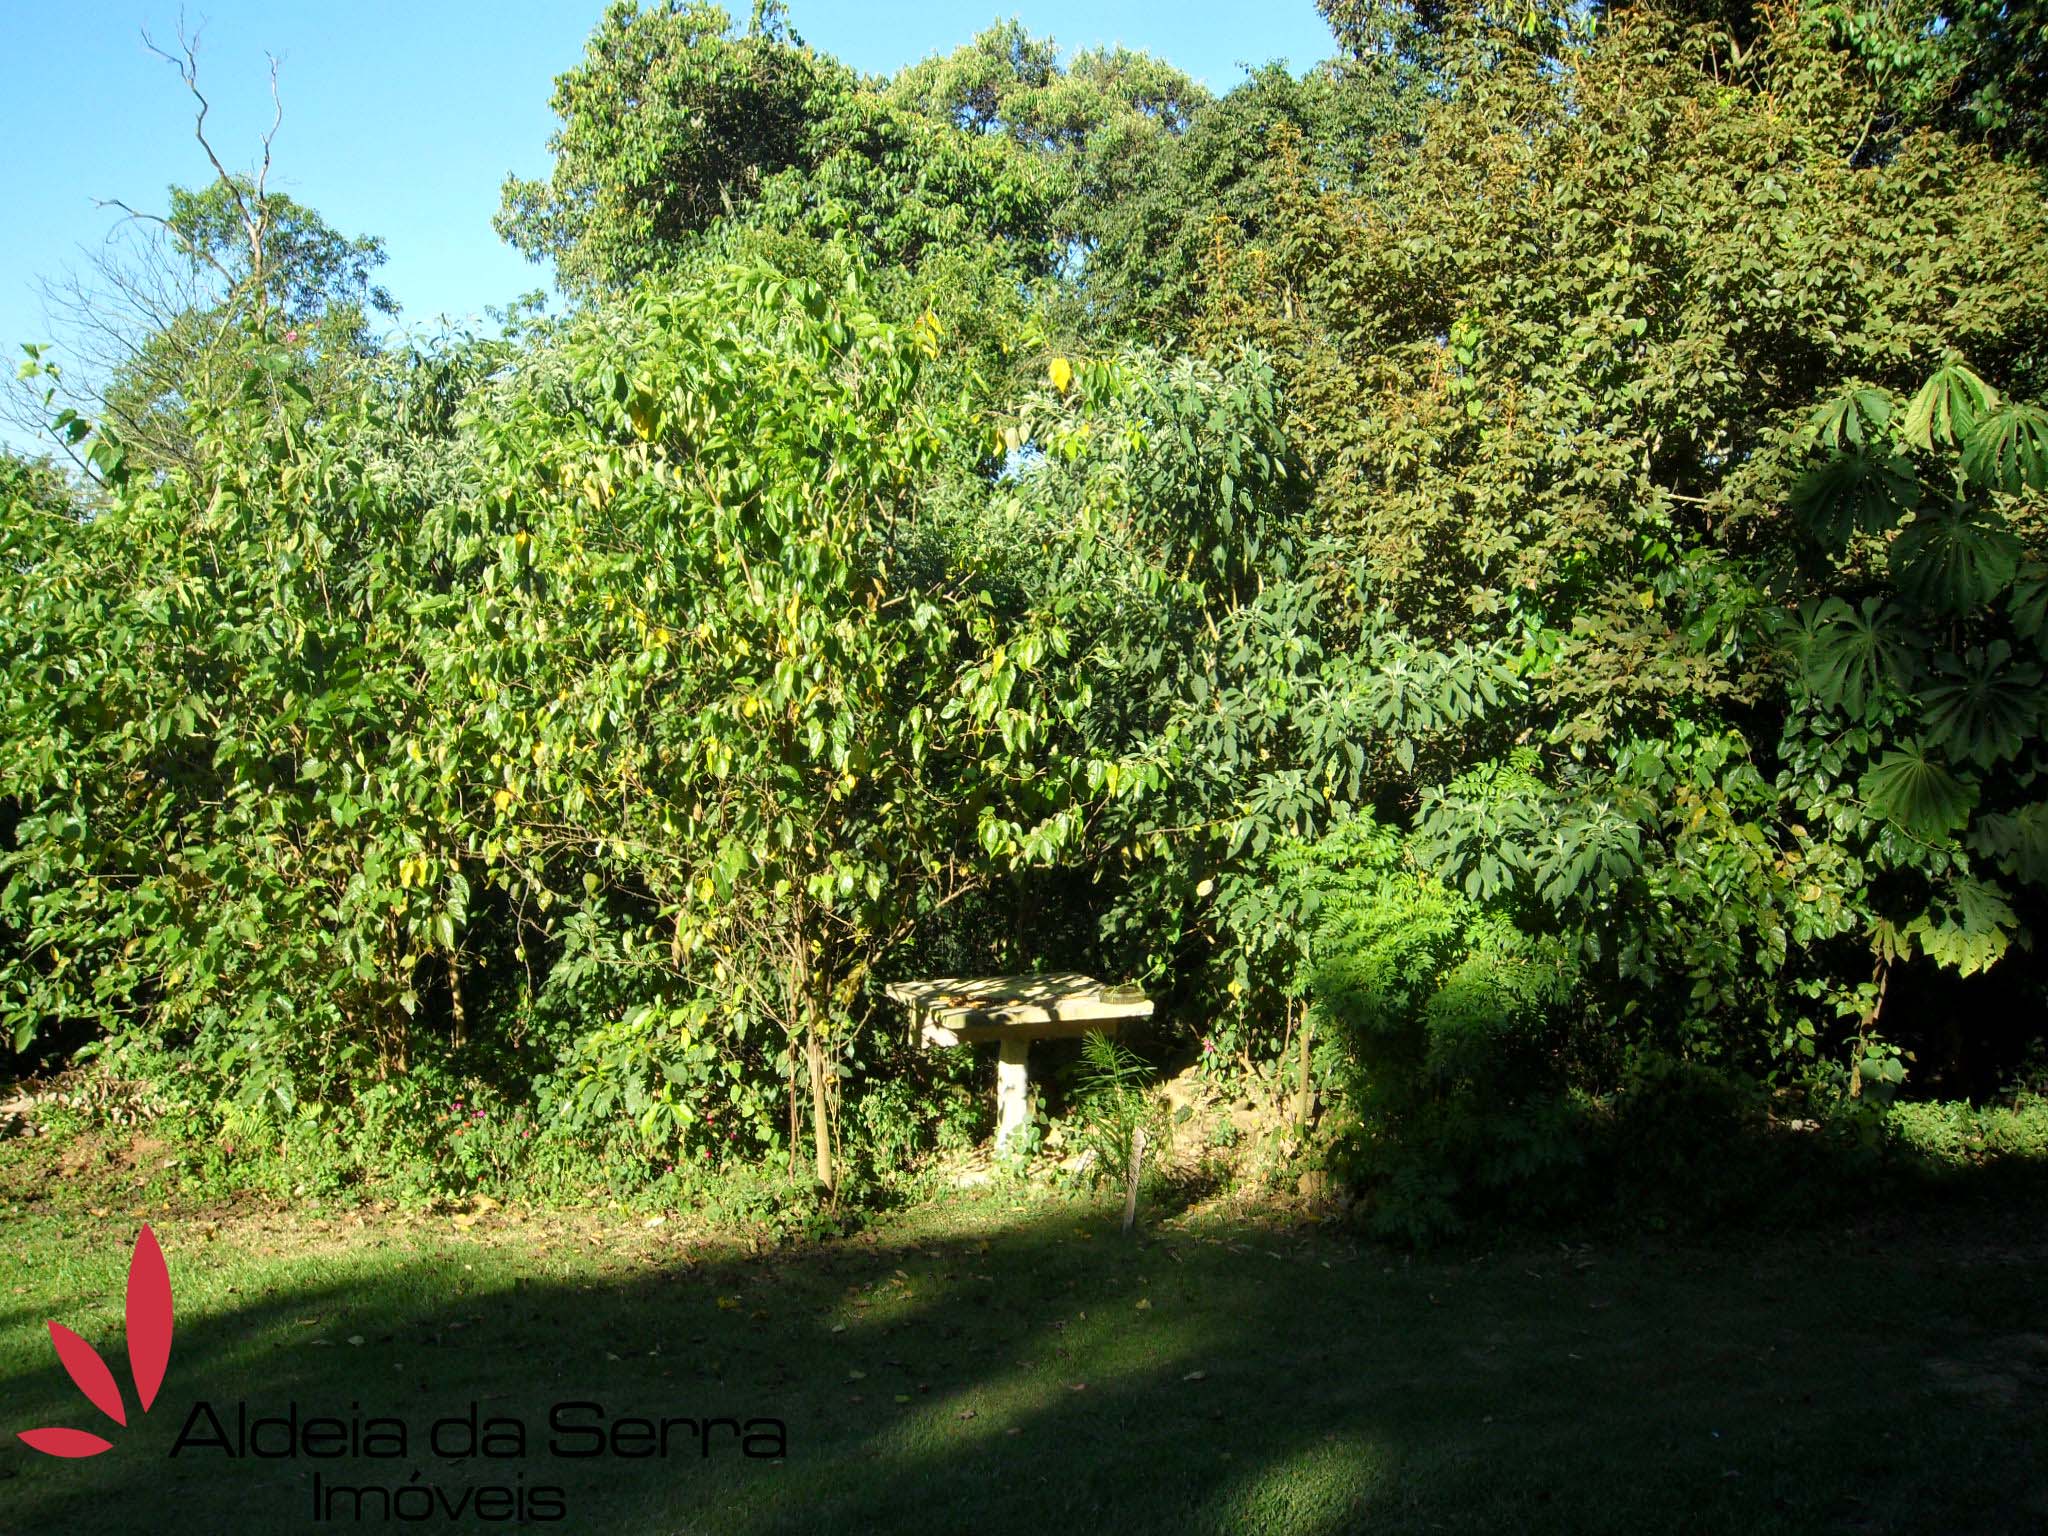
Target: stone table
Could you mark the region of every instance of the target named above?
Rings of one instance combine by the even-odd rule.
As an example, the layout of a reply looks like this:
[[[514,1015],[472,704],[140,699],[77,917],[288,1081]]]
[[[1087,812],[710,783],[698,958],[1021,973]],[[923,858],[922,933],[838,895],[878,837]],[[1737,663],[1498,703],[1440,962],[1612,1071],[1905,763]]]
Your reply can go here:
[[[1098,1031],[1113,1035],[1124,1019],[1150,1016],[1155,1006],[1136,986],[1110,986],[1084,974],[1066,972],[985,978],[945,978],[891,983],[885,994],[908,1008],[919,1042],[928,1049],[991,1041],[999,1043],[996,1148],[1005,1150],[1029,1120],[1028,1052],[1033,1039],[1079,1036]]]

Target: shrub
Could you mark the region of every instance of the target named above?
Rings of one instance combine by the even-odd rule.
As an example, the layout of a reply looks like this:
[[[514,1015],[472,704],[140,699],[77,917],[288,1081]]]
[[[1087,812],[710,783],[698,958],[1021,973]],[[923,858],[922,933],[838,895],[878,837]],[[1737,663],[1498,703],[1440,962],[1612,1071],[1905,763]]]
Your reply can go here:
[[[1164,1121],[1149,1089],[1153,1071],[1135,1052],[1106,1034],[1094,1031],[1083,1038],[1081,1059],[1075,1076],[1075,1106],[1083,1149],[1095,1155],[1089,1172],[1092,1182],[1127,1178],[1139,1130],[1156,1148]]]
[[[1615,1195],[1625,1207],[1648,1212],[1661,1221],[1678,1214],[1686,1222],[1723,1217],[1764,1192],[1769,1148],[1765,1096],[1754,1079],[1657,1051],[1641,1051],[1629,1059],[1620,1093],[1615,1096],[1607,1140]]]
[[[1352,1120],[1335,1159],[1340,1170],[1376,1185],[1373,1222],[1381,1231],[1420,1239],[1458,1227],[1466,1211],[1487,1202],[1540,1211],[1567,1202],[1583,1157],[1582,1104],[1570,1094],[1562,1066],[1563,1020],[1575,969],[1562,943],[1530,936],[1411,866],[1395,834],[1363,815],[1339,822],[1319,841],[1287,851],[1280,861],[1285,876],[1299,887],[1312,928],[1299,979],[1322,1039],[1326,1074],[1342,1088]]]

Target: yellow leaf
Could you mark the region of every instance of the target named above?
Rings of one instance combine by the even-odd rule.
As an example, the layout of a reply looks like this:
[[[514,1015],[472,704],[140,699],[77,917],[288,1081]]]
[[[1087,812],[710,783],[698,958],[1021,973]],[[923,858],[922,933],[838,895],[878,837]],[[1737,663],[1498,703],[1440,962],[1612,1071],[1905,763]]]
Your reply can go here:
[[[1068,359],[1062,356],[1053,358],[1048,369],[1049,377],[1055,388],[1063,393],[1068,390],[1073,380],[1074,370]]]

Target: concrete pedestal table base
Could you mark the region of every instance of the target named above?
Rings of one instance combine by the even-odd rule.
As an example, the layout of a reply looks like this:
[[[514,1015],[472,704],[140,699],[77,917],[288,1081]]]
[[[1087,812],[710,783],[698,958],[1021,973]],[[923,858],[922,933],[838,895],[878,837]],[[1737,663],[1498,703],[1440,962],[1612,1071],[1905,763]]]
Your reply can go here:
[[[1030,1041],[1024,1038],[1007,1037],[1000,1040],[997,1070],[997,1118],[995,1142],[998,1151],[1007,1150],[1029,1125],[1030,1097],[1028,1064]]]
[[[1030,1122],[1029,1055],[1033,1040],[1116,1032],[1123,1019],[1150,1016],[1155,1005],[1135,987],[1113,987],[1078,973],[1051,973],[1046,975],[897,982],[885,988],[887,996],[908,1006],[919,1043],[928,1048],[949,1048],[968,1043],[998,1042],[996,1147],[1000,1152],[1014,1146]]]

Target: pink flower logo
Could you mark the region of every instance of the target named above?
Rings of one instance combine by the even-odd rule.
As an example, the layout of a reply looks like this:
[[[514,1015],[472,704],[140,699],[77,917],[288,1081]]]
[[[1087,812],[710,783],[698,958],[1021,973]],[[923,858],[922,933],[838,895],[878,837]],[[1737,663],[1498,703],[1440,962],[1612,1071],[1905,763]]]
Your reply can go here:
[[[158,1394],[167,1366],[173,1334],[173,1304],[166,1263],[151,1228],[143,1225],[132,1250],[126,1298],[127,1351],[131,1376],[141,1411],[148,1412]],[[53,1319],[47,1324],[58,1359],[89,1404],[124,1428],[128,1422],[120,1389],[109,1367],[88,1342]],[[51,1456],[70,1459],[90,1457],[112,1449],[112,1442],[86,1431],[55,1427],[20,1431],[17,1437],[32,1449]]]

